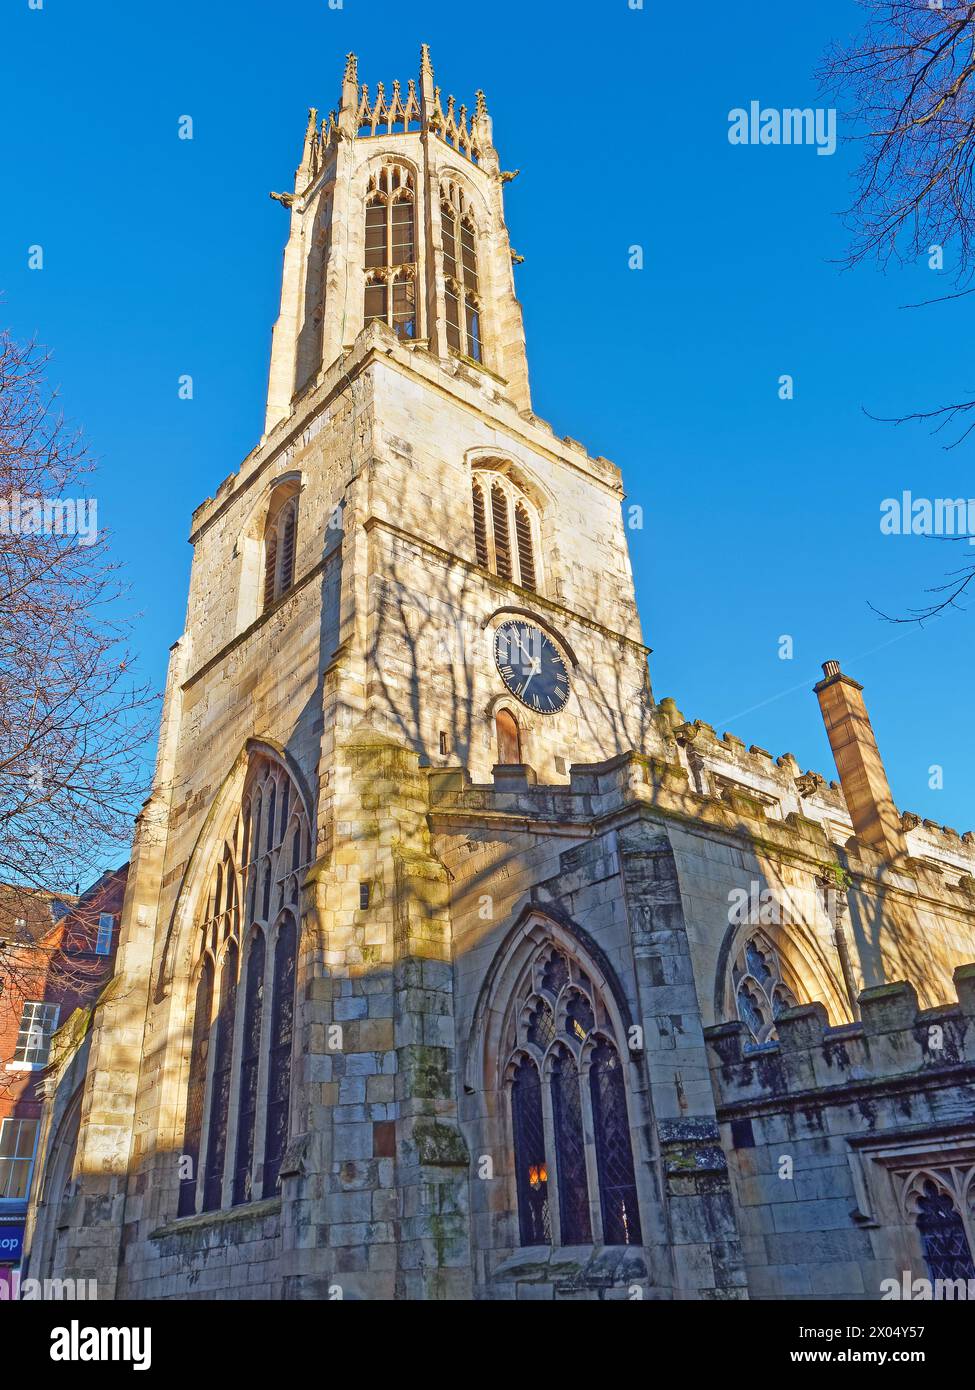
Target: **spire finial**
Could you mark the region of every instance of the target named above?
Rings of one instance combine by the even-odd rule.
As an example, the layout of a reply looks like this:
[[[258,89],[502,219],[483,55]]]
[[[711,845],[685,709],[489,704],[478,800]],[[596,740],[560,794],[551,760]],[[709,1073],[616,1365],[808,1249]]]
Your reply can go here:
[[[421,48],[420,84],[420,95],[421,113],[424,125],[428,122],[433,109],[434,93],[434,77],[430,54],[429,45],[424,43]]]
[[[299,184],[304,188],[313,178],[317,168],[318,143],[317,120],[317,108],[309,107],[301,163],[296,175],[296,192],[300,191]]]
[[[354,52],[350,52],[347,56],[346,66],[343,78],[341,98],[339,110],[339,124],[340,138],[353,138],[355,131],[359,106],[359,92],[357,58]]]
[[[499,169],[498,157],[493,145],[493,123],[489,114],[484,90],[478,89],[476,93],[476,107],[474,119],[472,123],[472,133],[479,161],[489,173],[497,173]]]

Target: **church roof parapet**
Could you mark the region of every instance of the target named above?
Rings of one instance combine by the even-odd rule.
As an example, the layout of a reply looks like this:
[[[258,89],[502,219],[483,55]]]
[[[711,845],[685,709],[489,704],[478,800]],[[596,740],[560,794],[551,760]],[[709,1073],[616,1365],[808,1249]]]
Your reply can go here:
[[[967,1082],[975,1081],[975,962],[956,967],[953,977],[957,1002],[920,1011],[914,986],[904,980],[863,990],[859,997],[861,1021],[835,1028],[828,1027],[825,1006],[817,1002],[785,1010],[776,1021],[778,1040],[756,1046],[746,1025],[738,1021],[720,1024],[704,1029],[719,1104],[730,1108],[774,1100],[794,1106],[808,1101],[808,1092],[897,1083],[917,1084],[927,1075],[965,1069]]]

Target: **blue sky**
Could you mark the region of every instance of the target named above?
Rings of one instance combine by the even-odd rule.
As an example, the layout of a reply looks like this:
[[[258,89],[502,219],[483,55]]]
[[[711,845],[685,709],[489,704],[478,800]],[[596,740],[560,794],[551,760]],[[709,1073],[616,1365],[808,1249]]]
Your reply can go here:
[[[710,6],[691,20],[675,6],[492,1],[488,6],[349,0],[337,11],[324,0],[209,0],[194,7],[101,0],[7,0],[0,104],[5,152],[0,284],[8,326],[51,346],[63,405],[100,456],[99,512],[130,578],[143,671],[161,687],[168,647],[182,629],[190,554],[186,540],[191,512],[253,447],[261,433],[271,326],[275,317],[287,214],[266,195],[291,186],[308,105],[336,105],[345,52],[355,50],[369,86],[416,74],[420,41],[430,42],[439,85],[466,101],[486,89],[503,167],[523,170],[506,194],[512,243],[527,259],[518,269],[536,412],[618,464],[646,525],[629,538],[656,696],[673,695],[685,713],[835,777],[812,687],[828,657],[862,681],[898,805],[963,830],[972,826],[972,619],[959,613],[922,630],[884,625],[867,604],[904,613],[968,548],[879,533],[880,501],[905,489],[927,497],[970,496],[975,443],[948,453],[921,428],[883,426],[864,416],[932,407],[974,386],[966,303],[910,312],[897,307],[950,289],[951,247],[941,277],[922,264],[883,275],[872,267],[840,272],[845,235],[837,214],[849,201],[850,147],[824,158],[808,147],[736,147],[728,143],[728,112],[753,100],[778,108],[816,103],[815,69],[828,40],[852,35],[860,20],[853,0],[829,0],[776,13],[761,5]],[[28,246],[44,246],[44,270],[28,271]],[[194,376],[194,400],[177,398],[181,374]],[[193,117],[194,140],[176,138],[180,116]],[[793,375],[795,399],[779,400],[778,380]],[[630,246],[643,246],[645,269],[628,268]],[[779,659],[781,635],[793,637],[794,659]],[[943,789],[929,788],[930,766],[943,766]]]

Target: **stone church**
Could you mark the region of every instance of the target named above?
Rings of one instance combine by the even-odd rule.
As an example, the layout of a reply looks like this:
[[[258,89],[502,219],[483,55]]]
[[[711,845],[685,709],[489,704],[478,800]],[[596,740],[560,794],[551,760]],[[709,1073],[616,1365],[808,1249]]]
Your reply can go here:
[[[273,193],[290,219],[263,438],[191,517],[193,557],[185,631],[172,648],[153,790],[137,821],[116,976],[90,1015],[76,1015],[55,1041],[28,1235],[28,1276],[97,1280],[99,1298],[606,1299],[882,1298],[886,1279],[975,1279],[975,838],[895,809],[859,684],[830,660],[815,691],[837,764],[838,782],[712,728],[652,694],[627,548],[619,470],[534,414],[500,165],[482,92],[469,109],[441,96],[426,47],[415,79],[369,90],[349,56],[337,112],[309,121],[293,192]]]

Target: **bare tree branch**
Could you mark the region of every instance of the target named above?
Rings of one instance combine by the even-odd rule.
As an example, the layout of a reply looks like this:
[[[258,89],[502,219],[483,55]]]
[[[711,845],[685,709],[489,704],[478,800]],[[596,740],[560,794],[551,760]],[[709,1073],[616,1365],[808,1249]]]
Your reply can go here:
[[[132,659],[126,643],[130,626],[117,564],[109,556],[107,532],[90,524],[86,533],[79,528],[79,517],[98,519],[91,509],[92,462],[81,436],[67,426],[43,380],[48,356],[33,343],[22,345],[0,332],[0,884],[6,886],[0,900],[0,988],[18,958],[18,945],[38,949],[35,898],[98,878],[108,854],[123,857],[145,778],[142,753],[151,730],[148,717],[155,701],[145,684],[134,684],[129,675]]]

